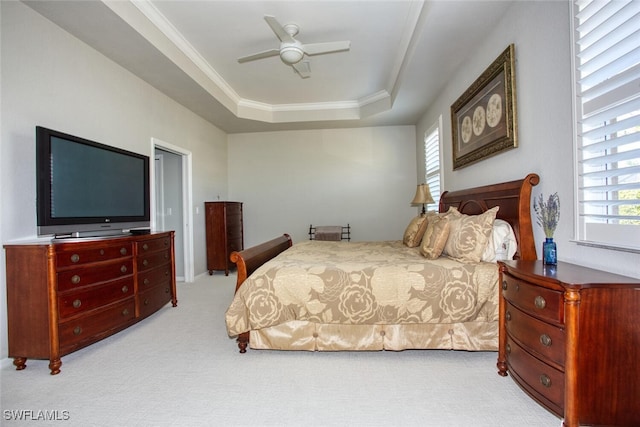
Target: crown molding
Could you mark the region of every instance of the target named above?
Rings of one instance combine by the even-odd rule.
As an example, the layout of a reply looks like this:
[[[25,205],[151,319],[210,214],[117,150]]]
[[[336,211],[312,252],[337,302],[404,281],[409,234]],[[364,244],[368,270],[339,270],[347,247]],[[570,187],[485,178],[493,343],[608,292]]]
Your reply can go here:
[[[395,93],[400,84],[413,45],[424,10],[422,1],[412,2],[410,11],[407,15],[406,31],[398,51],[397,59],[386,88],[356,100],[348,100],[336,102],[287,104],[270,104],[242,98],[238,94],[154,5],[150,0],[102,0],[102,2],[198,84],[237,117],[271,123],[336,120],[351,120],[358,119],[391,109]]]

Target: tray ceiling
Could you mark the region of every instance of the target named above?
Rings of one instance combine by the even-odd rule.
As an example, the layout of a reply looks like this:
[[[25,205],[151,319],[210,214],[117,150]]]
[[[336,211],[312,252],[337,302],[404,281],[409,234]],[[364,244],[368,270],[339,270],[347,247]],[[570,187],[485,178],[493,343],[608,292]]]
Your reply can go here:
[[[511,3],[507,1],[404,1],[400,0],[358,1],[267,1],[173,0],[51,1],[23,1],[29,6],[67,31],[228,133],[276,130],[415,124],[453,73],[502,16]],[[351,40],[350,51],[307,57],[312,77],[303,79],[276,56],[240,64],[236,58],[279,46],[279,41],[264,20],[265,15],[274,15],[281,24],[294,23],[301,27],[297,39],[304,43]]]

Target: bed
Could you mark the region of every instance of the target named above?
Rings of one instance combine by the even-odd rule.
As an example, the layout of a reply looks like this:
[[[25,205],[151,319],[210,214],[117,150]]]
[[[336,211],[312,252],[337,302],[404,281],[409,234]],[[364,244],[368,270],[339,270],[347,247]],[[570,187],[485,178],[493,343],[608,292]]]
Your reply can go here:
[[[532,228],[530,203],[532,188],[540,182],[537,174],[529,174],[524,179],[456,191],[445,191],[440,198],[439,212],[430,216],[421,244],[407,244],[407,232],[403,240],[379,242],[304,241],[294,245],[287,234],[231,255],[231,259],[237,266],[237,282],[234,297],[225,315],[228,335],[236,338],[241,354],[246,352],[247,346],[257,349],[324,351],[357,351],[421,349],[439,349],[481,351],[496,351],[498,346],[498,268],[494,254],[487,259],[487,248],[495,248],[490,242],[498,223],[506,224],[514,246],[508,252],[514,259],[533,260],[537,258]],[[474,231],[483,224],[486,241],[459,253],[455,245],[464,246],[465,239],[453,242],[454,229],[460,230],[460,224],[469,224]],[[433,242],[439,239],[442,250],[433,253]],[[486,231],[487,224],[491,228],[489,236]],[[438,233],[446,226],[447,233]]]

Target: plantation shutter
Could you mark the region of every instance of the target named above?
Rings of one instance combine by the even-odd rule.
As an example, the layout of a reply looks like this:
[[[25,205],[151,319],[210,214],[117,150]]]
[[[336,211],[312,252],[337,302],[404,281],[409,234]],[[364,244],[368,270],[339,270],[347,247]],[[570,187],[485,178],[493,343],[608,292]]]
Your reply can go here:
[[[430,191],[435,203],[427,205],[427,210],[438,210],[440,196],[441,192],[440,179],[440,147],[439,128],[437,124],[428,131],[425,137],[425,183],[429,185]]]
[[[623,248],[640,248],[640,1],[627,1],[577,0],[574,5],[574,27],[577,109],[578,231],[578,240]]]

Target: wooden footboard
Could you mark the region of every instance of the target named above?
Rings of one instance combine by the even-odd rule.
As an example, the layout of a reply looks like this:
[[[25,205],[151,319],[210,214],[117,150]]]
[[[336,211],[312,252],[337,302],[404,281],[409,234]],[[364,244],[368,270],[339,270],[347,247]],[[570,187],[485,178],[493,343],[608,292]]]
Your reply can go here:
[[[292,246],[292,240],[289,234],[285,234],[274,239],[242,251],[235,251],[231,253],[230,258],[237,266],[237,280],[235,292],[237,292],[242,284],[256,269],[282,252]],[[240,353],[245,353],[249,340],[249,331],[238,336],[237,340]]]

